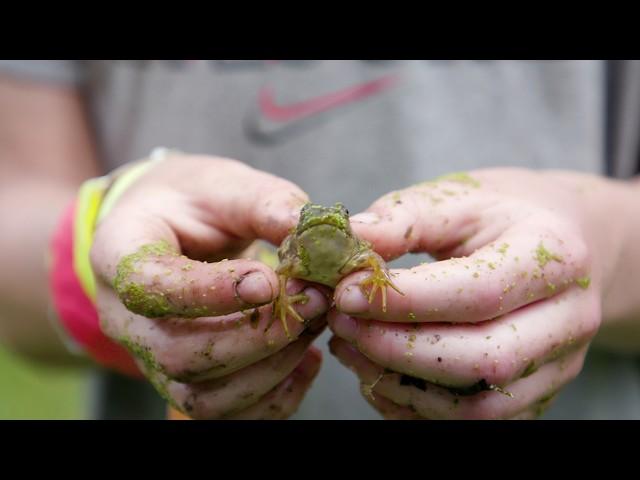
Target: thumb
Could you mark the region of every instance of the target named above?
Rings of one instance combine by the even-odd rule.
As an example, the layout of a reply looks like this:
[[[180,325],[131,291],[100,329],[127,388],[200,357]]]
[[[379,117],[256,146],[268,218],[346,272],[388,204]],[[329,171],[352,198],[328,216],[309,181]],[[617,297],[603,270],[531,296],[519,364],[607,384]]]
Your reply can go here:
[[[492,194],[482,191],[475,185],[452,180],[443,179],[438,181],[421,183],[403,190],[392,192],[378,199],[364,212],[351,217],[352,228],[359,237],[370,242],[375,250],[387,261],[411,252],[427,252],[433,254],[450,251],[462,245],[483,229],[483,212],[495,202]]]
[[[186,316],[218,315],[269,302],[274,298],[278,284],[275,272],[260,262],[249,260],[234,260],[227,263],[209,264],[192,260],[196,258],[208,258],[234,245],[260,238],[278,244],[297,222],[298,213],[306,198],[304,192],[290,182],[253,169],[235,161],[194,156],[182,156],[169,159],[156,167],[128,190],[96,229],[91,259],[94,272],[102,281],[114,286],[122,299],[132,311],[149,316],[181,315]]]

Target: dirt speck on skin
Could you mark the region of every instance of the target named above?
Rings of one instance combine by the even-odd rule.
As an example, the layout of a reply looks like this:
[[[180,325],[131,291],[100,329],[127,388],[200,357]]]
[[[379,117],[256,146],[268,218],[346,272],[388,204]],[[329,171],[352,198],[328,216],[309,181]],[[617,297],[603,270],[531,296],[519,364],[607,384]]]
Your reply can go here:
[[[400,386],[412,386],[417,388],[422,391],[427,391],[427,385],[425,380],[415,377],[408,375],[402,375],[400,378]]]
[[[408,227],[404,234],[404,238],[407,239],[409,239],[411,236],[413,228],[413,225],[412,225]]]

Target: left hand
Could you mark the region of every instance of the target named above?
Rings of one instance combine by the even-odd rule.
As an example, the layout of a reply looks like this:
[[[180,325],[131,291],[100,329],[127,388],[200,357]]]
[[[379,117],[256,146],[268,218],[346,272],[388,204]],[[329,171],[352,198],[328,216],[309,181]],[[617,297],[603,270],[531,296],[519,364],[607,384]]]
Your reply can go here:
[[[393,279],[404,295],[388,290],[387,311],[383,311],[378,297],[370,305],[357,284],[368,274],[360,271],[344,278],[335,290],[336,308],[329,313],[329,323],[335,335],[329,346],[340,361],[356,372],[364,386],[374,385],[367,399],[388,418],[485,419],[536,418],[549,404],[554,395],[580,372],[589,344],[601,325],[602,298],[615,267],[619,233],[613,220],[604,229],[607,211],[594,200],[600,192],[613,202],[617,194],[599,177],[561,172],[540,173],[516,169],[488,169],[427,182],[383,196],[363,214],[352,217],[353,230],[387,260],[412,252],[428,252],[441,261],[392,271]]]

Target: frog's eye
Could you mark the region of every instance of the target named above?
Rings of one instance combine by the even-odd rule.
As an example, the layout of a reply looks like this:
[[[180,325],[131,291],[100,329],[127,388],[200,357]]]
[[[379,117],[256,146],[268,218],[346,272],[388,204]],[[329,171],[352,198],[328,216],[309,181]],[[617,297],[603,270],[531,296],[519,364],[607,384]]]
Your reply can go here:
[[[351,215],[349,214],[349,210],[345,208],[345,212],[347,216]]]

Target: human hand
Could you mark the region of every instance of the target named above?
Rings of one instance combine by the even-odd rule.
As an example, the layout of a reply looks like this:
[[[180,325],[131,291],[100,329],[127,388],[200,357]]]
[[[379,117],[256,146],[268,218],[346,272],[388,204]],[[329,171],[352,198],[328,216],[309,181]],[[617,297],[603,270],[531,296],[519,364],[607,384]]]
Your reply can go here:
[[[613,202],[617,193],[597,177],[563,172],[536,172],[517,169],[487,169],[426,182],[380,198],[365,213],[351,217],[354,230],[388,261],[409,252],[428,252],[441,261],[393,271],[393,280],[405,296],[389,290],[386,311],[382,309],[379,297],[370,305],[357,284],[368,274],[362,271],[348,276],[335,288],[336,308],[329,313],[329,324],[335,335],[330,344],[333,353],[358,375],[370,402],[389,418],[533,418],[539,415],[557,392],[580,372],[588,346],[601,324],[602,299],[611,280],[619,248],[617,223],[603,229],[609,211],[600,205],[604,197]]]
[[[177,409],[194,418],[285,418],[294,412],[319,369],[321,359],[320,352],[309,345],[325,326],[324,314],[328,308],[326,293],[301,282],[289,282],[290,293],[305,292],[310,301],[296,306],[299,313],[308,323],[290,326],[294,341],[290,343],[279,322],[273,323],[271,303],[278,291],[278,279],[272,269],[259,261],[238,257],[257,238],[278,245],[297,222],[298,213],[308,196],[292,183],[228,159],[172,153],[162,162],[154,166],[126,190],[96,229],[91,255],[92,265],[97,278],[97,306],[103,332],[130,350],[141,369],[163,396]]]

